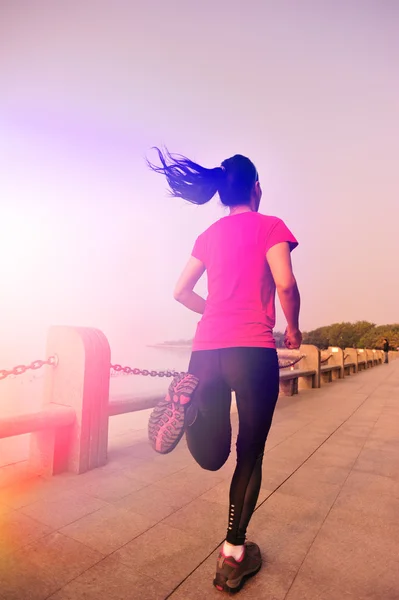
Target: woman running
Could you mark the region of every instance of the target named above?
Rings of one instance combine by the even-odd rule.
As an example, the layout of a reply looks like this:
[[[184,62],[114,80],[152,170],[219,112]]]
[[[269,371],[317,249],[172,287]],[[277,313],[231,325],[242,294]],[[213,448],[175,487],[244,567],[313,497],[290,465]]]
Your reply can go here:
[[[208,203],[218,192],[222,204],[230,209],[230,213],[212,225],[196,239],[191,256],[176,285],[174,297],[187,308],[202,315],[194,339],[188,374],[176,377],[171,384],[166,399],[155,408],[150,418],[149,437],[154,449],[165,454],[173,450],[185,432],[188,447],[193,457],[202,468],[215,471],[222,467],[230,454],[232,433],[230,420],[231,390],[235,391],[239,422],[237,445],[237,462],[230,489],[227,535],[218,559],[214,584],[218,590],[239,591],[246,578],[258,572],[263,562],[258,545],[246,541],[246,531],[256,505],[261,485],[263,453],[279,392],[279,367],[273,332],[275,321],[275,295],[276,289],[287,321],[285,344],[290,349],[299,348],[302,338],[299,328],[300,295],[292,269],[290,252],[299,244],[281,219],[258,213],[262,193],[256,168],[247,157],[236,155],[223,161],[220,167],[207,169],[184,157],[158,150],[161,167],[149,163],[150,168],[166,177],[172,195],[198,205]],[[208,281],[208,296],[206,300],[194,292],[195,285],[206,270]]]

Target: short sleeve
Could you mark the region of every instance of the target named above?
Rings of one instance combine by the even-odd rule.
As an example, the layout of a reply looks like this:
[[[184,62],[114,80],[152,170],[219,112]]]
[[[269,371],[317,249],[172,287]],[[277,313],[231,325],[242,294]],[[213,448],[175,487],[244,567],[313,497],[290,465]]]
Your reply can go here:
[[[207,249],[206,238],[204,234],[204,233],[199,236],[195,242],[191,255],[195,258],[196,258],[205,264],[206,264],[207,260]]]
[[[268,231],[266,235],[266,252],[272,247],[277,244],[287,242],[289,243],[290,251],[294,250],[298,246],[298,242],[292,233],[281,219],[276,218],[274,223]]]

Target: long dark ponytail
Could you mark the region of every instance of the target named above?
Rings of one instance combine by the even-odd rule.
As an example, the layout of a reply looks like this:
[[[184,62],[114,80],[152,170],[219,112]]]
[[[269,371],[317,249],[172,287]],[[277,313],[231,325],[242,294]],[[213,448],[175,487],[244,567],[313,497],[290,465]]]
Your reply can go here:
[[[148,167],[155,172],[163,174],[167,180],[171,196],[182,198],[194,204],[201,205],[210,201],[218,191],[222,203],[226,206],[236,206],[242,204],[250,204],[251,194],[255,183],[258,179],[257,171],[253,163],[247,158],[241,155],[236,155],[223,161],[221,166],[211,169],[205,168],[182,155],[172,154],[166,149],[163,153],[159,148],[155,148],[158,154],[161,166],[156,165],[147,160]]]

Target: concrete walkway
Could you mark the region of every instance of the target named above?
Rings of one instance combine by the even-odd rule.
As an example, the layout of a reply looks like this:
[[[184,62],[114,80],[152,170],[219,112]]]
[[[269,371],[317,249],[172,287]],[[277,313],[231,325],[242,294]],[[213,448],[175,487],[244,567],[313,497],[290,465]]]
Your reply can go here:
[[[193,462],[183,442],[169,457],[155,456],[146,442],[145,414],[116,416],[111,422],[109,465],[81,476],[63,475],[47,481],[36,479],[0,491],[0,600],[165,600],[206,600],[224,597],[212,587],[217,550],[226,530],[229,483],[234,466],[234,454],[219,473],[204,472]],[[250,537],[261,546],[265,562],[263,569],[240,593],[241,599],[284,600],[399,600],[399,360],[294,397],[280,399],[265,454],[263,484],[257,509],[250,526]]]

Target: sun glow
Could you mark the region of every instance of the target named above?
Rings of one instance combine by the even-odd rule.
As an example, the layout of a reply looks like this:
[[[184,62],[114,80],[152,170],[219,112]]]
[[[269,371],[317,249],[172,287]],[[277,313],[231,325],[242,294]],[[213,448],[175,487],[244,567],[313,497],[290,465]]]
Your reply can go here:
[[[21,292],[25,277],[29,279],[39,271],[41,262],[45,259],[48,243],[47,229],[41,220],[39,215],[35,216],[31,214],[17,214],[16,210],[6,209],[2,211],[0,231],[0,272],[3,290],[8,293]]]

